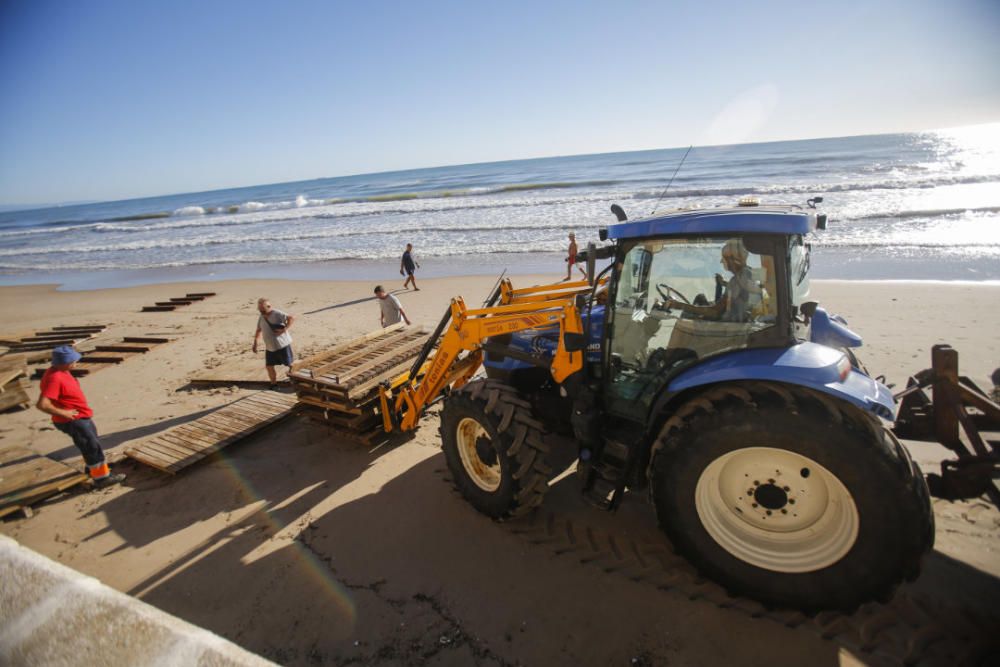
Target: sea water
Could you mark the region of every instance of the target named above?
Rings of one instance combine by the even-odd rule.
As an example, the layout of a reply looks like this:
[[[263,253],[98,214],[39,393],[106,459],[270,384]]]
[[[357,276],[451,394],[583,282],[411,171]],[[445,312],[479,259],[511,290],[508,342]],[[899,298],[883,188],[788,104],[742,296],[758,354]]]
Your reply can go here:
[[[178,280],[250,277],[382,279],[396,274],[404,244],[413,243],[423,276],[513,273],[563,273],[567,232],[574,231],[581,246],[596,240],[599,229],[615,222],[609,205],[619,203],[632,219],[680,207],[733,205],[742,196],[757,196],[762,203],[804,204],[809,197],[822,196],[830,228],[811,237],[815,278],[878,279],[1000,280],[1000,127],[999,123],[940,131],[693,148],[670,182],[687,148],[548,158],[429,168],[120,201],[0,213],[0,284],[58,282],[71,289]]]

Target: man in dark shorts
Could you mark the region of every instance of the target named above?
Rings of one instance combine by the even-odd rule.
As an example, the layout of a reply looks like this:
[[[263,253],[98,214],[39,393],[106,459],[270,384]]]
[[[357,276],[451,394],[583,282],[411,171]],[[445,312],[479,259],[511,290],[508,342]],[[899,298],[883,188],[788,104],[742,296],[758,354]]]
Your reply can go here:
[[[51,367],[47,369],[41,380],[39,398],[36,404],[37,409],[51,415],[54,426],[71,437],[84,459],[90,479],[96,487],[102,488],[123,482],[127,476],[123,474],[112,474],[106,461],[96,428],[91,418],[93,413],[77,380],[70,371],[82,355],[70,346],[60,346],[53,349]]]
[[[290,367],[293,362],[293,354],[291,346],[292,339],[289,330],[294,322],[294,317],[272,307],[268,299],[263,297],[258,300],[258,308],[260,315],[252,347],[252,351],[256,354],[258,350],[258,342],[262,337],[265,345],[265,364],[270,382],[270,388],[275,389],[277,380],[275,366],[280,365]]]
[[[419,291],[415,281],[414,271],[419,267],[419,263],[416,263],[412,256],[412,244],[407,243],[406,248],[401,258],[400,275],[404,275],[404,270],[407,277],[403,285],[404,289],[407,289],[409,284],[412,282],[415,291]]]

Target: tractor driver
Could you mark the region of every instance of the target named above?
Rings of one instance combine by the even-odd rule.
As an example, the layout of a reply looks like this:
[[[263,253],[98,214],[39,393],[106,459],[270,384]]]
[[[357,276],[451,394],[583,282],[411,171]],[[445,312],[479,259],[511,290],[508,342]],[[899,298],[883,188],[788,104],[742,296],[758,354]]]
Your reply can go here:
[[[721,253],[721,262],[726,270],[734,275],[726,282],[720,274],[714,274],[717,287],[725,286],[725,292],[717,297],[715,303],[708,305],[694,305],[670,299],[662,306],[667,310],[675,308],[706,319],[730,322],[748,322],[750,313],[752,295],[761,295],[761,288],[753,279],[751,270],[747,263],[749,253],[740,238],[729,239],[723,246]]]

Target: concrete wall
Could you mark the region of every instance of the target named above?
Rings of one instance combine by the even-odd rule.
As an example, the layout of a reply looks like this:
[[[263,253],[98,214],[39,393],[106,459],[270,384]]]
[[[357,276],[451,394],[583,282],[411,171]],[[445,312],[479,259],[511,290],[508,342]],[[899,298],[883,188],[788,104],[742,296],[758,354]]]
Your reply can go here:
[[[199,628],[46,558],[0,534],[0,665],[197,665],[207,667],[265,666],[273,664],[204,629]]]

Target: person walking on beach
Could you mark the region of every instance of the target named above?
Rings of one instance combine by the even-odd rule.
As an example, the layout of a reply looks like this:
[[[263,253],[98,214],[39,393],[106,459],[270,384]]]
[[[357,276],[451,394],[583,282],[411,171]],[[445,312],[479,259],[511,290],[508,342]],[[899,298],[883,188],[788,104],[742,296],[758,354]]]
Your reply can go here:
[[[380,308],[380,323],[383,328],[390,326],[397,323],[402,319],[407,325],[411,324],[402,307],[399,301],[394,295],[386,293],[381,285],[377,285],[373,290],[378,300]]]
[[[407,277],[402,288],[407,289],[409,284],[412,282],[415,291],[420,291],[416,284],[414,273],[417,267],[419,269],[419,263],[416,263],[412,256],[412,244],[407,243],[406,248],[401,258],[400,275],[404,275],[404,270]]]
[[[290,368],[293,362],[292,339],[289,331],[294,321],[294,317],[272,307],[268,299],[261,297],[258,301],[258,310],[260,314],[252,347],[253,354],[257,353],[259,340],[263,337],[265,348],[265,364],[270,382],[270,388],[275,389],[277,381],[275,367],[279,365],[286,366]]]
[[[52,416],[53,426],[70,436],[83,457],[90,478],[95,487],[102,488],[121,483],[127,478],[125,474],[111,474],[96,428],[91,418],[93,413],[79,384],[71,371],[82,356],[74,347],[64,345],[53,348],[50,368],[46,370],[41,380],[39,398],[36,404],[37,409]]]
[[[574,233],[570,232],[568,236],[569,241],[568,254],[566,259],[567,265],[567,275],[564,281],[570,280],[571,278],[572,267],[576,264],[582,275],[584,280],[587,278],[585,269],[576,262],[578,248],[576,242]]]

